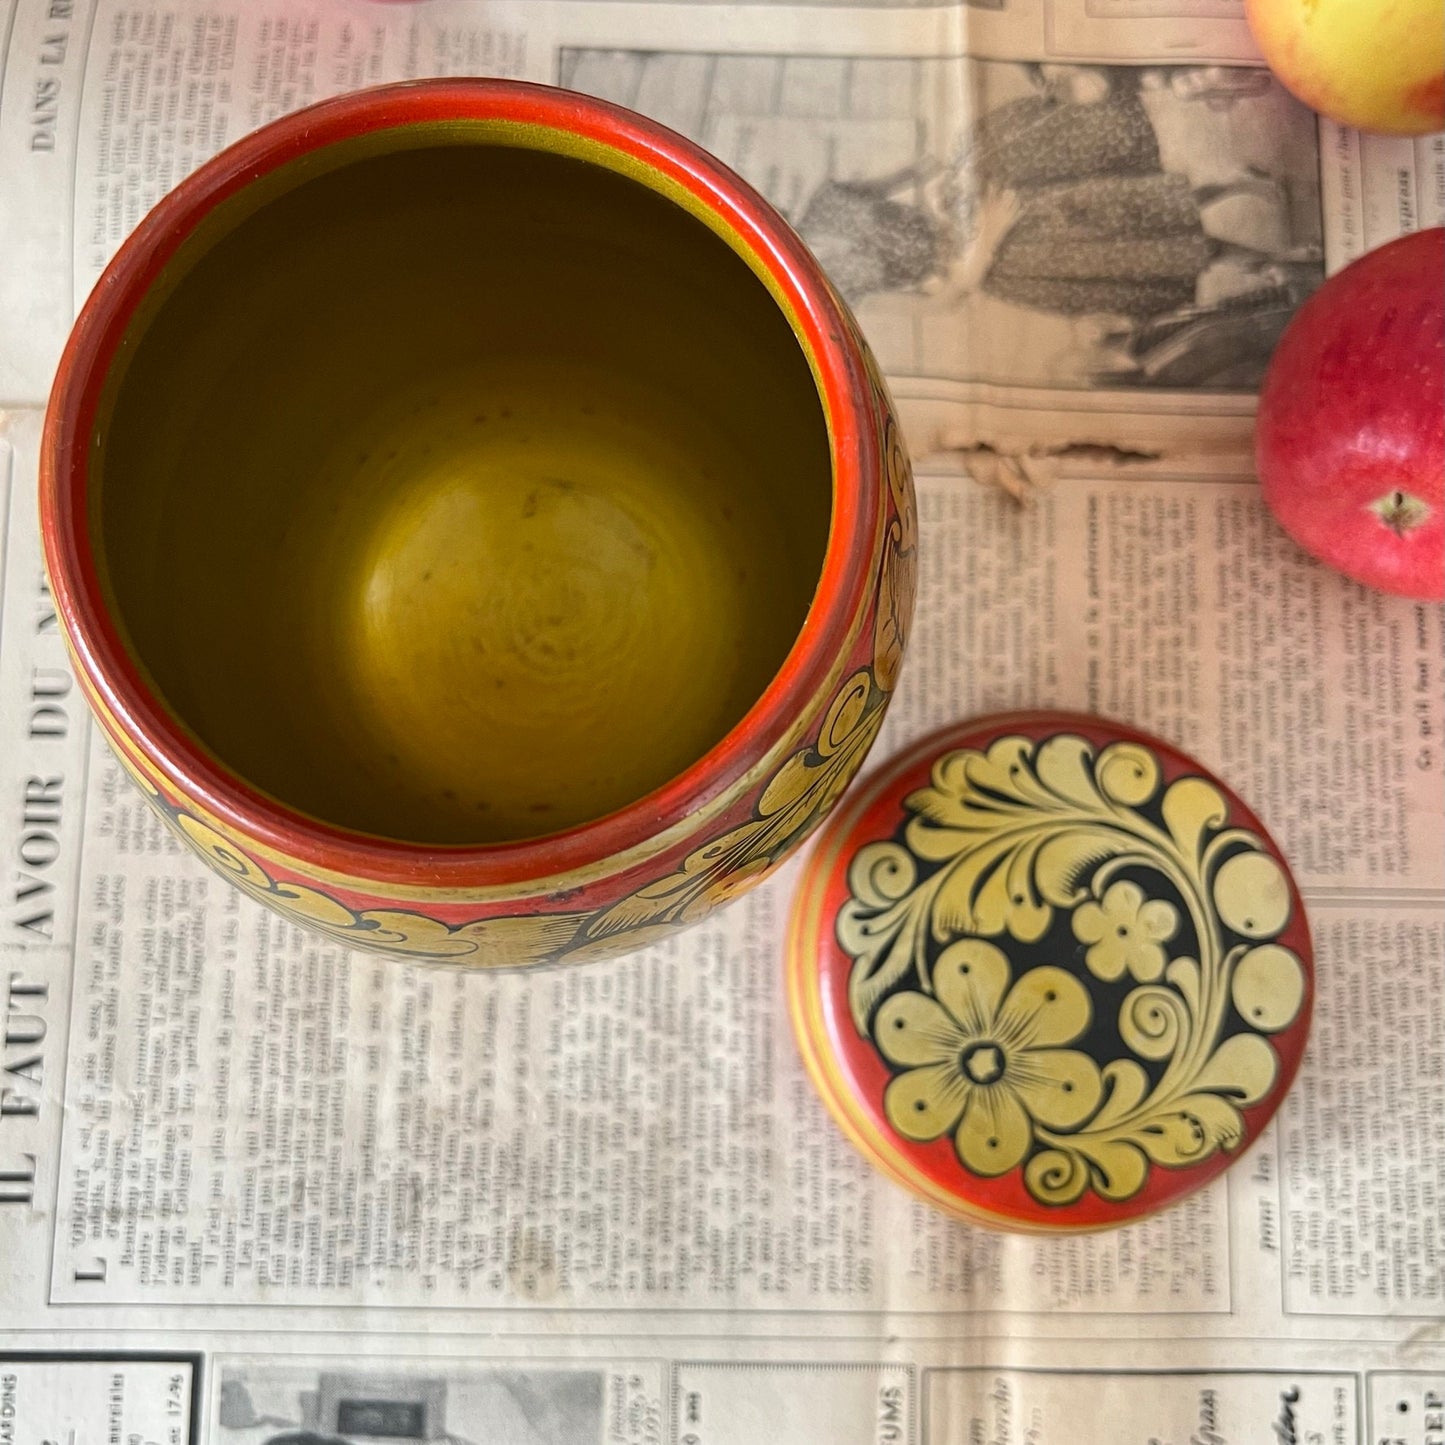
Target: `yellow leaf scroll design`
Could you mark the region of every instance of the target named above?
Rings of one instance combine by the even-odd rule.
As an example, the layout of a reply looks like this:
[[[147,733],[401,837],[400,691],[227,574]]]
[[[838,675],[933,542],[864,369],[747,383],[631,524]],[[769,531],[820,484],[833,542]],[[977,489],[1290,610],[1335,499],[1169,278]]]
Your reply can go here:
[[[897,680],[916,599],[918,534],[916,504],[910,465],[899,429],[891,416],[885,413],[883,421],[883,467],[893,511],[888,526],[878,580],[878,607],[874,632],[874,674],[880,689],[891,692]]]
[[[496,916],[454,925],[409,909],[355,909],[320,888],[277,879],[259,859],[207,823],[170,803],[121,749],[118,757],[177,836],[238,888],[297,923],[348,946],[476,967],[518,966],[558,961],[583,961],[642,948],[703,917],[721,903],[761,881],[835,803],[857,771],[882,724],[889,693],[875,685],[870,668],[851,674],[831,701],[816,739],[790,754],[765,787],[751,818],[688,854],[678,871],[639,889],[615,905],[604,909]]]
[[[184,839],[207,861],[240,889],[303,927],[317,931],[349,947],[360,947],[442,961],[464,961],[478,967],[524,965],[548,960],[571,939],[585,913],[506,916],[477,920],[456,927],[416,911],[397,909],[355,910],[325,892],[304,885],[276,880],[257,861],[211,827],[191,815],[178,812],[174,821]]]
[[[882,724],[887,698],[865,667],[852,675],[832,701],[815,743],[794,753],[775,774],[760,798],[752,818],[689,855],[679,870],[640,889],[593,919],[584,932],[593,939],[691,923],[726,899],[761,880],[834,805],[856,773]]]
[[[1214,783],[1190,775],[1163,787],[1159,761],[1142,743],[1118,742],[1098,751],[1081,737],[1060,733],[1041,741],[1015,735],[938,759],[928,786],[909,796],[901,838],[868,844],[853,857],[836,936],[851,958],[849,1002],[855,1026],[897,1071],[885,1094],[885,1114],[905,1138],[934,1138],[950,1132],[963,1167],[985,1176],[1021,1166],[1026,1187],[1043,1204],[1070,1205],[1090,1189],[1109,1201],[1127,1200],[1143,1187],[1151,1166],[1188,1167],[1241,1143],[1242,1111],[1266,1098],[1278,1075],[1278,1056],[1265,1036],[1290,1026],[1302,1008],[1307,984],[1301,959],[1275,940],[1291,921],[1290,887],[1282,869],[1254,833],[1229,825],[1229,805]],[[1081,1052],[1056,1048],[1080,1040],[1088,1015],[1080,980],[1052,966],[1026,968],[1015,980],[1005,941],[1022,951],[1042,940],[1060,914],[1067,917],[1087,972],[1102,982],[1137,981],[1118,1009],[1118,1035],[1129,1054],[1089,1069]],[[1136,880],[1151,875],[1161,881],[1160,897]]]

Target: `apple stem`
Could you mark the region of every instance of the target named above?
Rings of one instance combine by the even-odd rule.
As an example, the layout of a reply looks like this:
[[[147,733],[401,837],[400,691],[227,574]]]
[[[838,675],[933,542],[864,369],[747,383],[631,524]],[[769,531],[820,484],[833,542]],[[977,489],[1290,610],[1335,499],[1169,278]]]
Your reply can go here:
[[[1424,523],[1430,515],[1431,509],[1428,503],[1416,496],[1396,489],[1370,504],[1370,509],[1398,536],[1403,537]]]

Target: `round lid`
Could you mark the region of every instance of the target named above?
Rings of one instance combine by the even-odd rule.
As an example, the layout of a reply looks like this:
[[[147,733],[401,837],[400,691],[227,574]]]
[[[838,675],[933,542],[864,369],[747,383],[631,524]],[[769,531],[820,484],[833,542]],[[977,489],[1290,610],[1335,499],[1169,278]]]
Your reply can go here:
[[[1310,936],[1298,889],[1275,844],[1242,801],[1195,761],[1161,741],[1097,717],[1039,711],[987,717],[940,731],[894,758],[849,794],[817,841],[793,906],[787,960],[790,1009],[806,1067],[832,1114],[871,1163],[936,1205],[976,1223],[1042,1231],[1105,1228],[1157,1211],[1216,1177],[1264,1128],[1296,1073],[1308,1033],[1315,981]]]

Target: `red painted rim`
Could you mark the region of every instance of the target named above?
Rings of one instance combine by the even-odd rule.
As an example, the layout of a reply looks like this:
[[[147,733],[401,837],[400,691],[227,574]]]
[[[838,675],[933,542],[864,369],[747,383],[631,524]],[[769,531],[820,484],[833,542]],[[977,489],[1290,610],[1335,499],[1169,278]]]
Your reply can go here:
[[[187,796],[240,834],[298,860],[361,879],[445,888],[492,887],[548,878],[615,856],[686,820],[761,761],[818,694],[873,580],[869,561],[878,518],[879,452],[864,366],[842,312],[818,265],[777,211],[739,176],[686,139],[619,106],[551,87],[521,82],[470,79],[405,82],[334,98],[281,118],[232,145],[182,182],[149,213],[112,259],[82,310],[62,356],[46,419],[41,460],[40,507],[47,568],[78,664],[121,729]],[[800,335],[814,356],[828,419],[833,492],[829,535],[820,580],[806,619],[780,670],[744,718],[709,753],[651,794],[610,815],[543,838],[481,846],[439,846],[396,841],[342,829],[286,808],[231,772],[184,731],[144,681],[107,612],[90,543],[87,503],[89,440],[108,367],[136,309],[164,267],[207,213],[257,179],[302,155],[372,132],[457,119],[514,121],[587,137],[645,165],[687,191],[740,235],[793,310]]]

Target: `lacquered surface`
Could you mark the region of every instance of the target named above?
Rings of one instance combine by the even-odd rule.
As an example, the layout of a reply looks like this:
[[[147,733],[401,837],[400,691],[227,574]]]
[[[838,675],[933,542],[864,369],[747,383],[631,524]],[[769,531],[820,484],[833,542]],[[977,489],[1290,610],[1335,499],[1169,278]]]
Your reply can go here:
[[[220,760],[256,787],[330,824],[425,843],[487,842],[543,834],[612,812],[667,782],[719,741],[763,692],[796,637],[819,577],[829,518],[829,446],[813,377],[785,319],[745,264],[697,221],[631,181],[557,156],[470,146],[360,160],[276,200],[204,257],[150,322],[99,425],[97,550],[132,650],[173,712]]]
[[[786,965],[790,1009],[806,1069],[841,1129],[879,1170],[942,1209],[974,1222],[1032,1231],[1088,1230],[1123,1224],[1174,1203],[1219,1175],[1262,1133],[1296,1075],[1308,1035],[1314,990],[1313,950],[1302,898],[1277,847],[1254,813],[1218,779],[1167,743],[1094,716],[1040,712],[975,719],[921,740],[862,783],[820,835],[794,900]]]
[[[334,97],[247,134],[172,190],[128,237],[83,307],[61,360],[46,417],[39,487],[47,573],[79,682],[96,720],[139,786],[179,838],[248,895],[346,946],[485,967],[600,958],[643,946],[701,918],[768,875],[826,817],[877,736],[902,664],[916,589],[917,519],[906,450],[881,376],[850,313],[786,223],[748,184],[674,132],[603,101],[519,81],[413,81]],[[495,287],[497,327],[476,327],[437,300],[411,315],[437,333],[419,350],[375,324],[392,293],[375,285],[374,271],[339,306],[387,344],[332,353],[311,371],[295,360],[303,322],[341,276],[357,244],[396,212],[397,193],[372,208],[366,225],[346,228],[309,268],[310,282],[279,289],[294,305],[273,306],[289,257],[170,340],[189,347],[135,415],[130,443],[174,481],[170,510],[107,501],[106,452],[124,439],[110,419],[138,338],[183,272],[244,217],[266,213],[302,177],[407,148],[506,149],[580,164],[565,192],[551,188],[567,225],[600,217],[602,244],[588,236],[588,257],[614,254],[619,219],[592,207],[589,188],[627,179],[672,221],[632,235],[667,238],[649,250],[624,249],[588,299],[616,325],[575,325],[576,306],[541,320],[569,370],[604,355],[648,355],[653,371],[622,369],[655,395],[698,401],[733,433],[730,444],[762,458],[756,494],[777,522],[787,548],[828,533],[815,589],[784,658],[738,722],[703,755],[618,811],[557,831],[497,843],[410,841],[344,827],[263,790],[212,749],[160,690],[130,638],[138,623],[117,609],[106,544],[117,541],[139,597],[170,566],[179,536],[192,543],[178,569],[194,581],[170,613],[153,600],[138,626],[174,640],[205,686],[232,662],[276,668],[275,657],[307,645],[291,614],[244,571],[237,577],[219,566],[245,550],[261,560],[300,526],[302,488],[253,468],[253,487],[226,492],[204,467],[196,484],[176,462],[186,452],[224,473],[232,452],[256,444],[257,419],[240,414],[212,428],[171,403],[270,387],[282,433],[269,442],[284,462],[308,449],[317,475],[331,446],[308,388],[348,383],[365,404],[353,409],[348,438],[415,396],[411,383],[464,373],[493,339],[533,339],[536,325],[506,327],[516,288]],[[384,542],[368,549],[332,548],[338,559],[355,553],[371,561],[355,570],[422,612],[403,576],[449,532],[456,487],[418,485],[415,504],[371,528]],[[313,727],[314,784],[353,723],[325,693],[278,687],[252,705],[259,732]],[[435,226],[392,227],[395,285],[423,291],[441,252],[470,282],[497,210],[439,250]],[[649,311],[621,304],[646,276],[678,346],[660,357],[646,335]],[[233,657],[217,657],[203,633],[215,617],[231,617],[232,641],[259,635]],[[716,265],[689,252],[701,235],[722,243]],[[517,250],[510,281],[534,260],[536,240]],[[522,346],[494,353],[524,375]],[[438,362],[437,335],[467,338]],[[206,592],[255,605],[205,608]],[[577,292],[564,267],[549,298]],[[394,664],[390,643],[370,649],[376,665]],[[633,701],[657,712],[672,701],[649,694]],[[202,524],[173,526],[188,507],[203,514]],[[425,365],[402,375],[396,353]]]

